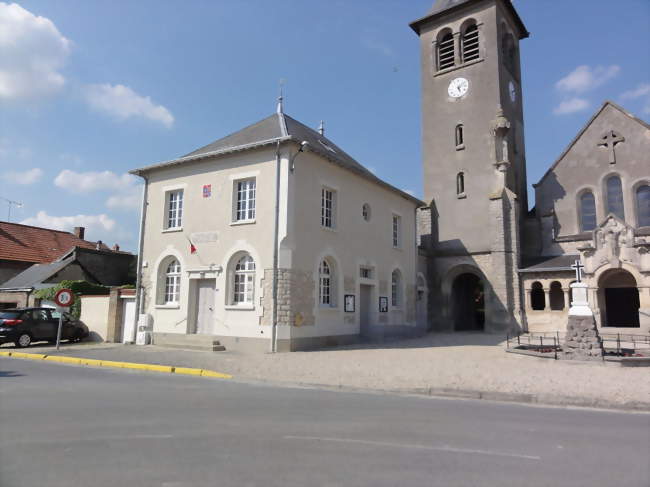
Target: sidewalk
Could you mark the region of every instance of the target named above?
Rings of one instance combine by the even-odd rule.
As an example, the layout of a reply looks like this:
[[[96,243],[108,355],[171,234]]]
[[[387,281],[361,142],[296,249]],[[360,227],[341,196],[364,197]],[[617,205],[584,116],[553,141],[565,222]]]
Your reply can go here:
[[[34,346],[20,351],[35,353],[208,369],[232,375],[235,380],[412,393],[559,405],[569,405],[650,411],[650,370],[646,368],[626,368],[613,364],[600,364],[552,360],[505,353],[505,344],[495,335],[463,333],[459,334],[430,334],[422,338],[397,341],[383,344],[355,345],[317,351],[274,354],[249,354],[232,351],[218,352],[185,351],[160,347],[94,343],[64,344],[58,352],[52,346]]]

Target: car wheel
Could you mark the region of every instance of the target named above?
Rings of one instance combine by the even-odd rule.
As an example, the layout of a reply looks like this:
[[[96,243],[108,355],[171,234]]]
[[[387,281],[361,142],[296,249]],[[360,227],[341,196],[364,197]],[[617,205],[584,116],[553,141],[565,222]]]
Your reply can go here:
[[[29,346],[31,344],[32,340],[31,336],[27,333],[22,333],[17,339],[15,342],[15,345],[20,348],[24,348]]]
[[[70,340],[71,343],[76,343],[81,341],[83,337],[83,332],[80,330],[76,330]]]

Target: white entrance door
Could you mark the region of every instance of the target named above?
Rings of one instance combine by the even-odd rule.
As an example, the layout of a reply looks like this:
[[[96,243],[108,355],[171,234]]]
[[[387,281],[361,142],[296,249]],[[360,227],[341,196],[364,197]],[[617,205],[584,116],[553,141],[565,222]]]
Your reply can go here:
[[[197,299],[196,322],[196,334],[213,334],[214,312],[214,307],[216,299],[215,292],[215,279],[200,279],[197,284]]]
[[[122,341],[124,343],[131,342],[134,336],[135,318],[135,298],[124,298],[123,302],[122,325],[123,334]]]

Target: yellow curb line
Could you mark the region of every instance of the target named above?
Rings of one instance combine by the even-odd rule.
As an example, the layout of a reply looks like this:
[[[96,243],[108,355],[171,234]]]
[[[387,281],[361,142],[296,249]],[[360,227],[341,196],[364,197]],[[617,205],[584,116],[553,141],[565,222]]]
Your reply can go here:
[[[176,374],[228,379],[232,378],[231,375],[205,369],[192,368],[125,362],[81,358],[55,355],[35,354],[19,352],[0,351],[0,356],[36,360],[40,360],[63,363],[107,367],[132,369]]]

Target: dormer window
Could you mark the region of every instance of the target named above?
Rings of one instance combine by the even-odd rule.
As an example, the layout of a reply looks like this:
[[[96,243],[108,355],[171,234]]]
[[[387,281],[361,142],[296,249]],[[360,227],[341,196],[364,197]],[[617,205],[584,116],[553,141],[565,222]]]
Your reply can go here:
[[[462,35],[462,62],[465,63],[479,58],[479,32],[476,24],[472,23],[466,27]]]
[[[449,30],[439,38],[437,46],[437,52],[438,70],[443,70],[455,66],[454,38],[451,32]]]

